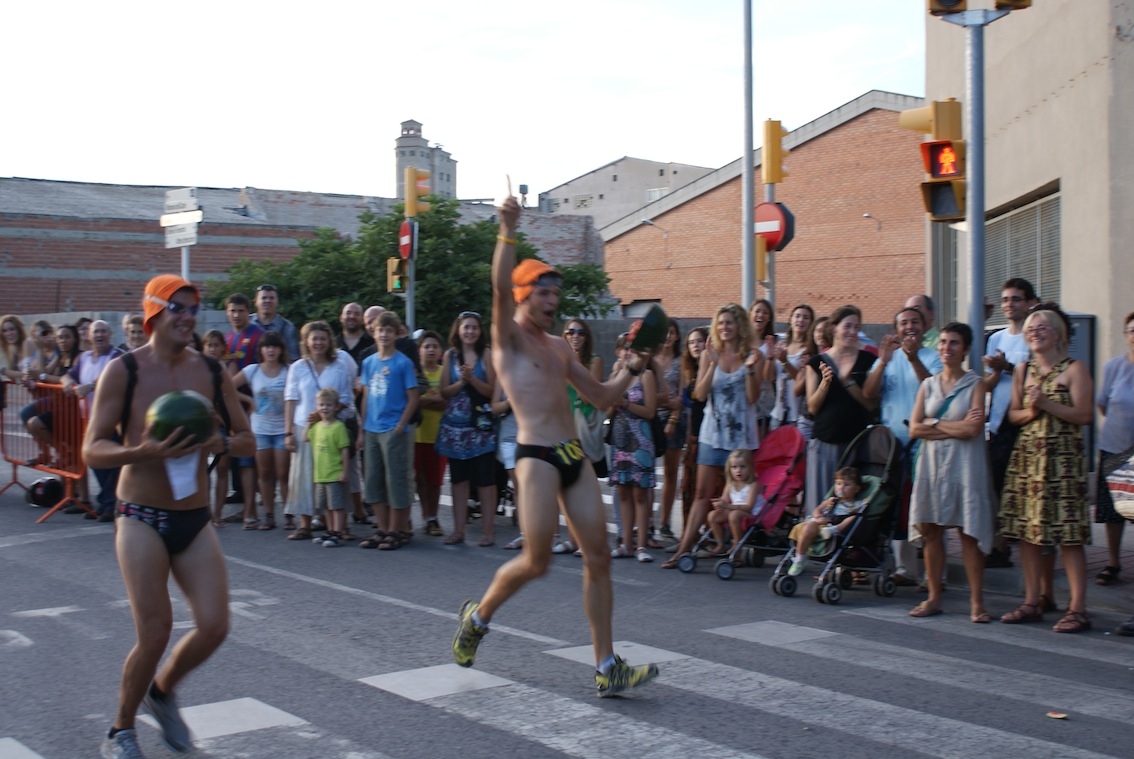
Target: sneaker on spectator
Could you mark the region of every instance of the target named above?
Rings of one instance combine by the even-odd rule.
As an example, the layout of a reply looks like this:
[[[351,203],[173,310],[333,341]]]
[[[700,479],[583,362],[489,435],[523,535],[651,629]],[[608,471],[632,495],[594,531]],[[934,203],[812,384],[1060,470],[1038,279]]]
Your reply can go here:
[[[807,562],[807,556],[796,554],[788,570],[788,574],[792,576],[797,576],[803,572]]]

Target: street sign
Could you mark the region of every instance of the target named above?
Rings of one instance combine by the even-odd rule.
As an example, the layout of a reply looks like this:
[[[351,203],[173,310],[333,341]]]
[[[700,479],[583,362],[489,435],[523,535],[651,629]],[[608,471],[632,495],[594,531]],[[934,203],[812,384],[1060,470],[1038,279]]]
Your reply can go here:
[[[409,259],[415,256],[417,245],[418,226],[416,221],[412,219],[405,219],[400,226],[399,235],[399,253],[403,259]]]
[[[186,188],[182,189],[172,190],[167,191],[164,205],[163,212],[167,214],[195,210],[199,208],[197,196],[197,188]]]
[[[784,204],[777,202],[761,202],[755,206],[755,215],[754,234],[764,238],[768,251],[779,251],[786,247],[794,237],[794,217]]]
[[[161,216],[159,220],[162,227],[167,227],[186,224],[195,224],[201,222],[203,218],[203,212],[199,210],[185,211],[175,213],[168,213]]]
[[[174,248],[194,245],[197,244],[197,223],[188,223],[179,225],[169,226],[165,228],[165,248]]]

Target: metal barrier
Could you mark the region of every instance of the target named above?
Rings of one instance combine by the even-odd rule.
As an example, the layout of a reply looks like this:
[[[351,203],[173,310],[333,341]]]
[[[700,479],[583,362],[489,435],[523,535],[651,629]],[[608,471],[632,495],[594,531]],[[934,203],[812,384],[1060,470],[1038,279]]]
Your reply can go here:
[[[68,504],[75,504],[92,513],[92,508],[75,497],[75,484],[87,476],[87,468],[82,458],[82,445],[87,425],[77,397],[64,393],[62,384],[34,383],[30,386],[6,382],[3,387],[3,409],[0,413],[0,454],[12,467],[11,480],[0,489],[1,494],[14,485],[28,489],[18,478],[18,468],[22,466],[60,477],[64,485],[64,497],[36,521],[42,523]],[[20,414],[26,409],[25,415],[39,420],[40,438],[34,437]]]

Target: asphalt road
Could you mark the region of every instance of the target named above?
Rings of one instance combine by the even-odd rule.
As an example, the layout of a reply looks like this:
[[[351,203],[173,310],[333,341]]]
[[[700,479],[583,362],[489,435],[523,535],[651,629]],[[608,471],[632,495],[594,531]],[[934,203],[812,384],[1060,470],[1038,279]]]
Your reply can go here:
[[[514,554],[499,548],[516,530],[501,516],[496,547],[442,546],[439,538],[415,537],[413,544],[394,553],[284,541],[282,532],[247,532],[232,524],[219,532],[229,563],[233,615],[231,635],[216,655],[184,683],[179,695],[202,758],[363,759],[434,757],[732,757],[876,759],[880,757],[1130,757],[1134,740],[1134,640],[1106,634],[1123,617],[1097,615],[1095,632],[1056,636],[1047,625],[972,625],[963,591],[947,592],[945,615],[913,620],[905,614],[922,596],[903,588],[891,599],[855,587],[836,607],[815,603],[806,592],[786,599],[769,592],[770,568],[741,568],[730,582],[719,581],[706,561],[691,575],[629,560],[615,561],[615,638],[630,663],[657,660],[663,672],[656,682],[621,699],[595,699],[588,631],[580,606],[581,560],[557,556],[552,571],[499,612],[471,671],[453,666],[449,648],[460,602],[483,591],[497,567]],[[95,757],[115,706],[117,680],[134,632],[112,548],[112,526],[59,514],[41,526],[18,492],[0,494],[0,706],[0,759],[73,759]],[[141,744],[149,757],[168,757],[153,727],[140,723]],[[995,616],[1011,609],[1015,598],[992,596],[987,604]],[[175,592],[177,628],[184,629],[190,616]]]

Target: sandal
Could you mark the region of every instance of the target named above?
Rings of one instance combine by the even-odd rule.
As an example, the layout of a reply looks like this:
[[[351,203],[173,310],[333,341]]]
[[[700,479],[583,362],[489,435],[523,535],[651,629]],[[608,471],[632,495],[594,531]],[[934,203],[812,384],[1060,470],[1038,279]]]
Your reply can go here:
[[[969,620],[973,623],[986,624],[991,622],[990,613],[982,609],[972,613]]]
[[[491,547],[495,545],[495,538],[490,536],[485,536],[479,541],[478,546],[481,547]]]
[[[426,524],[424,528],[424,533],[429,536],[434,537],[443,536],[444,534],[442,529],[437,520],[427,520]]]
[[[210,521],[214,528],[222,528],[226,526],[225,522],[222,520],[214,519]]]
[[[379,530],[374,533],[371,537],[359,542],[359,547],[365,549],[374,549],[379,547],[381,543],[389,534],[387,532]]]
[[[908,616],[918,618],[924,618],[939,615],[943,613],[943,611],[940,607],[935,608],[928,605],[928,602],[921,602],[908,613]]]
[[[672,569],[677,568],[678,563],[678,559],[685,554],[680,554],[674,556],[659,565],[663,569]]]
[[[444,538],[443,543],[445,545],[456,545],[463,544],[465,540],[464,536],[454,533]]]
[[[518,550],[522,549],[524,541],[524,537],[522,534],[505,544],[502,548],[505,550]]]
[[[1096,584],[1103,586],[1111,585],[1117,582],[1121,567],[1117,566],[1107,565],[1098,574],[1095,579]]]
[[[285,520],[283,528],[286,531],[292,531],[296,529],[296,526],[293,515],[289,514],[285,514]]]
[[[287,536],[287,540],[304,541],[309,541],[312,537],[312,533],[310,529],[300,528]]]
[[[258,529],[262,531],[268,531],[276,528],[276,523],[274,514],[270,514],[265,517],[263,522]]]
[[[1014,610],[1001,616],[1000,622],[1006,624],[1015,624],[1037,622],[1043,621],[1043,609],[1041,604],[1025,604],[1020,605]]]
[[[1092,624],[1086,613],[1068,610],[1062,619],[1052,628],[1054,632],[1061,633],[1076,633],[1091,630]]]
[[[632,555],[625,546],[620,544],[616,548],[611,551],[611,558],[628,558]]]
[[[243,530],[258,530],[260,526],[260,521],[256,518],[246,518],[243,522]]]
[[[405,538],[405,533],[391,533],[386,533],[386,535],[377,546],[378,549],[387,551],[396,550],[409,543],[409,540]]]

